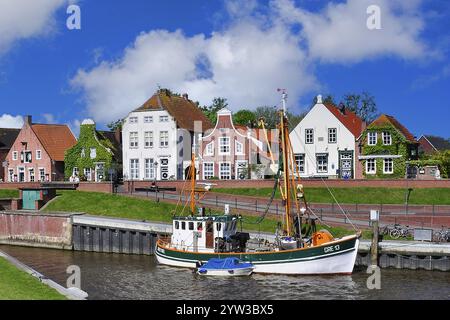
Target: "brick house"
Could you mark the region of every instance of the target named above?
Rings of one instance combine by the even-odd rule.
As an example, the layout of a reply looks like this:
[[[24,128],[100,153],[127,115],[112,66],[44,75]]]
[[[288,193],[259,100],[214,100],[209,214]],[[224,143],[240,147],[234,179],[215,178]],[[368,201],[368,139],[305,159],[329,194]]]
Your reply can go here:
[[[20,131],[20,129],[19,129],[0,128],[0,169],[0,182],[4,182],[5,180],[5,173],[3,165],[9,152]]]
[[[406,127],[405,127],[396,119],[392,116],[383,114],[371,123],[367,127],[358,139],[358,158],[360,162],[360,166],[358,166],[357,178],[405,178],[407,175],[407,161],[418,159],[418,148],[419,144],[415,138]]]
[[[65,151],[76,145],[76,139],[67,125],[43,124],[33,124],[31,116],[26,116],[24,120],[24,124],[6,157],[7,165],[4,169],[6,181],[11,182],[57,181],[64,180],[64,159]]]
[[[234,125],[232,118],[232,112],[225,107],[217,113],[217,120],[214,129],[207,131],[204,136],[200,138],[199,163],[199,179],[205,180],[217,178],[221,180],[256,178],[262,178],[265,174],[269,163],[263,142],[257,139],[257,132],[244,126]],[[261,170],[249,169],[249,165],[259,165]]]
[[[422,135],[419,139],[418,141],[420,145],[419,148],[419,154],[428,155],[432,155],[438,153],[442,151],[450,150],[450,140],[435,136],[427,135]]]

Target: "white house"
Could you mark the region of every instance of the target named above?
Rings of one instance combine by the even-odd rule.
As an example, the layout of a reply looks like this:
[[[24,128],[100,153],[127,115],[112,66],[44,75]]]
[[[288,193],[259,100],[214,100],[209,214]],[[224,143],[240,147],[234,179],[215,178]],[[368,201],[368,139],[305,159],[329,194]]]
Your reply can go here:
[[[186,94],[182,96],[172,94],[166,89],[161,89],[140,107],[130,113],[124,120],[122,131],[123,145],[123,172],[125,180],[158,180],[183,179],[191,158],[192,146],[192,139],[195,132],[200,133],[212,127],[209,121],[195,103],[188,99]]]
[[[301,177],[309,177],[338,178],[347,179],[354,178],[356,162],[355,152],[356,140],[360,135],[365,126],[363,121],[354,113],[342,106],[338,107],[327,103],[323,104],[322,96],[318,95],[316,104],[305,117],[290,134],[293,149]]]

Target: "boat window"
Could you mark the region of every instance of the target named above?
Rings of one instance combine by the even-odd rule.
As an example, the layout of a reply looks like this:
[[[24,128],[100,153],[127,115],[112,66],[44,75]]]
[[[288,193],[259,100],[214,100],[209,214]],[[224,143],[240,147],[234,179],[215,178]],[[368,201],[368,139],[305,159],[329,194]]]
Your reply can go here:
[[[189,230],[194,230],[194,222],[189,222]]]
[[[206,232],[213,232],[213,223],[209,221],[208,220],[206,227]]]
[[[197,231],[202,231],[203,227],[202,223],[201,222],[197,222]]]
[[[179,221],[175,221],[175,229],[179,229]]]
[[[216,229],[217,231],[221,231],[221,223],[216,223]]]
[[[225,226],[224,231],[228,231],[229,225],[228,223],[225,223]]]
[[[183,220],[183,222],[181,222],[181,229],[184,230],[186,229],[186,224]]]

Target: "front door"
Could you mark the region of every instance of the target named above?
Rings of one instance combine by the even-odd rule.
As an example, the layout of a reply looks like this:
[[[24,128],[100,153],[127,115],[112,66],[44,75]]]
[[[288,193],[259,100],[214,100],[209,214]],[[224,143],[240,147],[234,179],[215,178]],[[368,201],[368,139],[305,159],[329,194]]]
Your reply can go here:
[[[340,160],[339,158],[340,177],[342,179],[352,179],[353,177],[353,152],[351,151],[344,151],[339,153]]]
[[[96,164],[95,165],[95,182],[100,182],[104,180],[104,173],[105,175],[104,164],[102,163],[98,163]]]
[[[238,160],[237,162],[236,160],[236,179],[242,180],[247,178],[247,161]]]

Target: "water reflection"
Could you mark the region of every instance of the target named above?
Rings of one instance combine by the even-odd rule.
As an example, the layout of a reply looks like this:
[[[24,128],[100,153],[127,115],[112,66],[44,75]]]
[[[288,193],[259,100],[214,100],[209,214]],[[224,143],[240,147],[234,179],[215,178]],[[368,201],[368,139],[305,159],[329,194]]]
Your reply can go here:
[[[62,285],[66,284],[67,277],[66,270],[69,265],[77,265],[81,268],[82,289],[88,292],[91,299],[185,299],[194,300],[217,299],[283,299],[296,300],[319,299],[450,299],[450,273],[387,269],[382,270],[382,290],[368,290],[365,284],[369,275],[365,273],[365,269],[358,269],[350,276],[291,276],[254,274],[250,277],[230,278],[215,278],[198,276],[189,270],[158,265],[154,257],[78,252],[5,246],[0,246],[0,249],[19,259]]]

